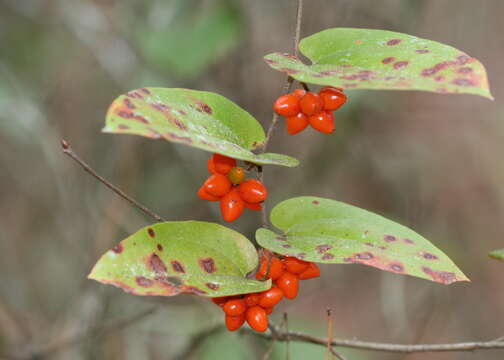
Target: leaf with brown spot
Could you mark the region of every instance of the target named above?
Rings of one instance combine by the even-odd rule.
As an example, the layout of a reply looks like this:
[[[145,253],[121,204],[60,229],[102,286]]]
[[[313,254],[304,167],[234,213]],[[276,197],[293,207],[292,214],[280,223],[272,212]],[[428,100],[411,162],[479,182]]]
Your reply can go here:
[[[171,296],[183,293],[214,297],[262,291],[271,288],[271,281],[262,282],[245,278],[247,274],[256,268],[258,260],[257,253],[251,242],[244,236],[230,229],[218,224],[194,221],[167,222],[151,225],[141,229],[104,254],[96,264],[88,277],[100,282],[117,286],[131,294],[149,296]],[[156,235],[154,239],[150,234],[153,230]],[[118,247],[123,250],[117,252]]]
[[[416,232],[381,216],[348,204],[329,199],[313,197],[298,197],[281,202],[274,207],[270,216],[272,224],[284,232],[281,236],[286,240],[280,242],[276,239],[279,235],[272,231],[262,228],[256,232],[256,238],[259,244],[265,248],[282,255],[295,256],[300,253],[304,254],[304,260],[313,262],[346,264],[353,263],[371,266],[386,271],[413,276],[445,284],[449,284],[458,281],[469,281],[456,265],[440,250]]]
[[[498,249],[500,250],[495,250],[489,253],[489,256],[494,259],[502,261],[504,261],[504,249]]]
[[[300,163],[295,159],[286,155],[273,153],[255,154],[251,152],[265,141],[265,132],[259,122],[250,114],[228,99],[215,93],[185,89],[169,88],[144,88],[131,91],[119,97],[110,105],[106,118],[106,125],[102,131],[108,133],[129,134],[138,135],[154,139],[161,139],[193,147],[262,165],[268,164],[292,167],[296,166]]]
[[[485,67],[478,60],[451,46],[405,34],[383,30],[344,28],[335,28],[322,31],[303,39],[299,45],[300,51],[311,60],[311,65],[304,64],[299,59],[288,54],[274,53],[265,56],[266,63],[274,69],[288,74],[299,81],[321,85],[329,85],[346,89],[420,90],[424,91],[439,92],[439,79],[443,77],[444,93],[462,93],[478,95],[493,99],[490,91]]]

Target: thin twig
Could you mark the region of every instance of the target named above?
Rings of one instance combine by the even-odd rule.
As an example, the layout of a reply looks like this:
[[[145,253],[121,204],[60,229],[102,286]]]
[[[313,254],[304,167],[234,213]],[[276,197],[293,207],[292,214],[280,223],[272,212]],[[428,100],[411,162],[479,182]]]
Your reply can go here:
[[[289,360],[290,358],[290,338],[291,337],[287,336],[285,342],[286,340],[286,360]],[[288,314],[289,313],[285,312],[283,314],[283,320],[285,327],[285,332],[288,333],[289,331]],[[278,334],[277,335],[278,337]]]
[[[64,153],[74,160],[83,167],[83,169],[121,197],[126,200],[135,207],[139,209],[159,222],[165,221],[162,217],[152,211],[125,193],[120,189],[111,183],[101,176],[78,156],[73,150],[70,145],[66,140],[62,139],[61,141],[61,145]]]
[[[340,360],[346,360],[344,356],[337,352],[331,344],[333,340],[333,321],[332,312],[330,308],[328,308],[327,311],[327,347],[328,353],[333,355],[335,357]]]

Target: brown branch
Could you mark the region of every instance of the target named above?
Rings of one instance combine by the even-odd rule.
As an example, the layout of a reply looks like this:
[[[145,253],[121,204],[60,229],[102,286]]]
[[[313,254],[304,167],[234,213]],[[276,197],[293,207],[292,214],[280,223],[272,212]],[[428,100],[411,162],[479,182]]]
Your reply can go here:
[[[62,139],[61,141],[61,145],[64,153],[81,165],[83,169],[94,177],[118,195],[143,212],[148,215],[155,219],[156,221],[161,222],[165,221],[162,217],[152,211],[125,193],[120,189],[111,183],[101,176],[78,156],[73,150],[70,145],[66,140]]]
[[[340,360],[346,360],[345,357],[335,350],[334,348],[331,344],[333,340],[333,321],[332,312],[330,308],[328,308],[327,311],[327,347],[328,353],[332,354],[335,357]]]

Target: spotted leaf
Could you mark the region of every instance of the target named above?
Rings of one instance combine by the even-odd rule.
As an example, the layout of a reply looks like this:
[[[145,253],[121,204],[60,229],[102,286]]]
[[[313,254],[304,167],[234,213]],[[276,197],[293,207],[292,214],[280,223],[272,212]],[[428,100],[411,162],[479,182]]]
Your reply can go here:
[[[405,34],[382,30],[346,28],[334,28],[325,30],[303,39],[299,45],[300,51],[311,60],[312,65],[306,65],[297,58],[288,54],[273,53],[266,56],[265,60],[272,68],[286,73],[299,81],[321,85],[329,85],[349,89],[419,90],[443,93],[464,93],[478,95],[492,99],[485,68],[478,60],[450,46]]]
[[[495,250],[489,253],[489,256],[494,259],[504,261],[504,249],[498,249],[500,250]]]
[[[271,213],[271,223],[283,231],[280,235],[264,228],[257,230],[256,239],[260,245],[277,253],[296,257],[313,262],[346,264],[355,263],[371,266],[394,273],[414,276],[445,284],[449,284],[458,281],[469,281],[466,277],[447,256],[419,234],[408,228],[378,215],[351,205],[333,200],[315,197],[297,197],[282,202],[274,207]]]
[[[183,293],[209,297],[230,295],[268,290],[272,285],[269,281],[263,282],[249,279],[245,276],[256,268],[258,261],[257,253],[251,242],[241,234],[218,224],[194,221],[164,222],[142,228],[105,253],[96,264],[88,277],[102,283],[116,286],[131,294],[150,296],[171,296]]]
[[[185,89],[165,88],[144,88],[131,91],[119,97],[111,104],[106,117],[106,124],[102,132],[110,133],[133,134],[155,139],[161,139],[194,147],[208,151],[259,164],[272,164],[293,167],[298,165],[298,160],[285,155],[268,153],[256,155],[252,151],[263,143],[265,139],[265,133],[258,121],[247,112],[226,98],[215,93]]]

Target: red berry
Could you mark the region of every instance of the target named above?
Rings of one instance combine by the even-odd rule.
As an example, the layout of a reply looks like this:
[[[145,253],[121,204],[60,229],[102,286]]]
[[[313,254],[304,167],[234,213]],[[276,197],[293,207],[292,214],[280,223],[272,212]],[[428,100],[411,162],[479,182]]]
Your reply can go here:
[[[293,95],[298,97],[299,99],[303,97],[306,93],[306,90],[302,89],[295,89],[292,93]]]
[[[295,116],[289,117],[286,119],[287,125],[287,130],[290,135],[293,135],[300,132],[305,129],[308,125],[309,124],[308,117],[302,113],[299,113]]]
[[[279,303],[283,297],[283,291],[279,288],[275,286],[272,287],[272,288],[262,294],[259,301],[259,306],[263,307],[264,308],[269,308],[273,307]]]
[[[282,261],[276,257],[272,257],[271,259],[271,263],[270,267],[269,276],[272,280],[276,280],[277,279],[284,273],[284,269]],[[258,279],[262,278],[266,275],[267,271],[268,263],[268,259],[266,256],[261,259],[261,263],[258,271],[256,275]]]
[[[265,308],[265,311],[267,315],[270,315],[274,310],[274,308],[272,307],[270,308]]]
[[[280,115],[287,117],[296,115],[300,110],[299,103],[299,99],[296,95],[290,94],[286,94],[281,96],[275,101],[274,106],[274,111]]]
[[[308,269],[309,263],[307,262],[294,257],[286,257],[283,261],[283,263],[287,271],[293,274],[298,274]]]
[[[276,284],[283,292],[285,297],[289,299],[293,299],[297,296],[299,288],[299,281],[296,275],[292,274],[286,271],[281,277],[276,280]]]
[[[298,275],[298,279],[303,280],[305,280],[313,278],[320,276],[320,270],[318,266],[314,263],[309,263],[309,265],[307,269]]]
[[[208,158],[207,165],[208,171],[213,174],[217,173],[213,159],[213,157],[209,159]]]
[[[259,203],[253,203],[255,204],[245,202],[245,207],[251,210],[256,211],[261,211],[262,209],[262,205]]]
[[[239,167],[235,167],[231,169],[227,175],[227,176],[231,183],[237,185],[244,181],[245,175],[245,171],[243,168]]]
[[[204,186],[205,191],[209,194],[217,197],[221,197],[227,194],[231,189],[232,184],[226,176],[221,174],[213,174],[205,181]]]
[[[299,106],[303,114],[310,116],[319,113],[323,108],[323,102],[321,98],[317,93],[307,92],[299,101]]]
[[[249,179],[240,184],[239,189],[240,195],[242,199],[246,202],[251,203],[259,203],[264,201],[267,197],[267,190],[265,186],[260,181],[253,179]]]
[[[215,171],[221,174],[226,175],[234,166],[235,168],[237,163],[235,159],[219,154],[214,154],[213,156],[213,160]]]
[[[197,194],[201,199],[209,201],[219,201],[221,197],[217,197],[207,193],[204,185],[202,185]]]
[[[227,315],[226,314],[225,319],[226,326],[229,331],[235,331],[239,329],[243,324],[245,321],[246,317],[245,313],[240,314],[242,315],[232,316]]]
[[[341,89],[327,86],[323,88],[318,92],[323,101],[325,111],[326,110],[333,111],[338,109],[347,101],[347,96],[343,93]]]
[[[222,216],[225,221],[230,222],[234,221],[240,217],[244,211],[245,203],[240,196],[239,191],[234,187],[230,192],[220,199],[220,207]]]
[[[244,299],[231,299],[226,302],[223,307],[223,310],[226,314],[227,315],[231,316],[235,316],[243,314],[247,309],[247,305]]]
[[[211,298],[211,301],[215,304],[219,306],[224,306],[224,305],[227,301],[230,298],[226,296],[224,297],[217,297]]]
[[[311,126],[316,130],[328,134],[333,132],[335,128],[334,120],[334,116],[332,112],[324,111],[319,113],[308,118]]]
[[[259,306],[253,306],[248,309],[246,313],[246,320],[250,327],[255,330],[259,332],[265,332],[268,328],[268,317],[266,313],[265,309]]]
[[[258,304],[261,296],[259,293],[250,293],[252,294],[247,294],[244,298],[245,301],[248,307],[250,307],[254,306]]]

